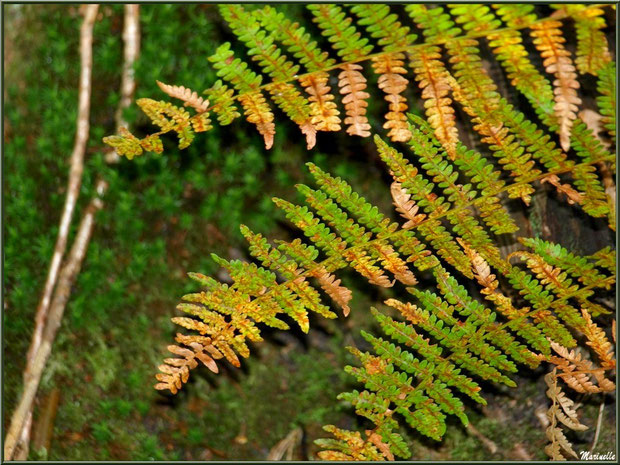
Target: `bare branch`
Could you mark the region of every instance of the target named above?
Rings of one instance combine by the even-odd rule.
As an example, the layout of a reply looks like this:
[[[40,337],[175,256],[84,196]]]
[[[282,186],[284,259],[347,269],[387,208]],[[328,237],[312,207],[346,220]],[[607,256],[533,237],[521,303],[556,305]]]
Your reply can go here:
[[[68,231],[80,186],[83,167],[83,157],[89,130],[88,119],[89,115],[92,65],[92,31],[97,12],[97,5],[88,5],[83,8],[85,17],[81,31],[81,52],[82,64],[80,84],[78,124],[78,135],[76,135],[76,145],[81,151],[74,148],[73,155],[80,154],[78,166],[79,170],[75,171],[73,161],[77,158],[72,155],[69,189],[58,238],[43,296],[39,305],[35,322],[35,330],[28,354],[24,380],[26,386],[33,381],[31,374],[37,360],[37,352],[41,345],[43,335],[51,318],[48,314],[51,296],[58,277],[64,273],[65,268],[74,266],[69,259],[59,273],[60,263],[66,247]],[[122,116],[123,111],[131,103],[135,87],[134,65],[139,53],[140,46],[139,5],[125,5],[125,19],[123,36],[124,44],[124,63],[121,79],[121,98],[115,116],[117,129],[127,125]],[[7,453],[5,448],[5,459],[27,460],[32,422],[32,401],[30,406],[22,424],[20,435],[11,458]],[[105,194],[108,186],[106,182],[100,179],[97,182],[97,195],[90,205],[95,205]],[[113,163],[118,162],[118,155],[112,150],[105,155],[106,162]],[[90,240],[90,232],[82,244],[84,256]],[[91,213],[88,207],[81,225]],[[66,233],[61,235],[65,219],[67,223]],[[59,283],[54,296],[62,291]],[[70,214],[67,214],[67,204],[70,204]],[[69,286],[76,280],[77,272]],[[64,311],[65,302],[59,318]],[[92,232],[93,225],[88,226]],[[74,193],[70,200],[70,192]],[[79,176],[74,174],[79,172]]]
[[[14,411],[5,441],[4,452],[4,460],[13,460],[23,426],[31,412],[32,407],[45,365],[51,353],[52,347],[57,331],[60,326],[65,307],[70,295],[72,286],[78,274],[85,255],[94,224],[94,214],[102,207],[103,203],[100,197],[96,196],[88,205],[82,219],[73,245],[59,274],[56,290],[47,315],[47,323],[43,332],[40,344],[27,374],[24,388],[17,409]],[[98,193],[104,192],[106,187],[104,181],[100,181],[97,186]]]
[[[40,345],[52,295],[58,276],[61,263],[66,249],[71,222],[79,194],[82,179],[84,154],[89,135],[89,121],[92,74],[92,51],[93,29],[99,6],[91,4],[84,7],[84,18],[80,32],[80,56],[81,64],[79,86],[79,97],[77,123],[77,127],[73,151],[71,156],[69,176],[66,197],[54,251],[43,292],[37,311],[35,319],[35,327],[30,347],[27,354],[27,364],[24,375],[26,379],[31,369],[35,355]]]

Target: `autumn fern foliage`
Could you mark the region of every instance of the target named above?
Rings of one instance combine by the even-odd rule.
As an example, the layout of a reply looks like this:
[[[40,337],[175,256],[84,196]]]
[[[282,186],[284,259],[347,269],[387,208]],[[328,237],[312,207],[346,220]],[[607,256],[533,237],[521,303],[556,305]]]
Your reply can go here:
[[[383,287],[404,285],[412,301],[390,299],[385,303],[401,314],[398,320],[375,308],[371,311],[385,337],[362,333],[373,352],[351,348],[362,366],[346,368],[365,388],[340,395],[354,406],[357,413],[375,425],[365,436],[329,427],[337,438],[321,443],[329,448],[320,454],[324,458],[411,456],[399,431],[404,423],[433,439],[440,440],[446,429],[446,416],[455,415],[466,425],[465,399],[484,404],[480,380],[515,386],[510,376],[522,366],[535,367],[545,360],[557,366],[568,385],[574,384],[595,393],[616,387],[603,373],[615,367],[614,354],[605,334],[591,318],[610,311],[591,300],[595,289],[608,289],[615,284],[615,272],[609,268],[610,249],[592,257],[577,257],[560,246],[535,239],[523,239],[524,249],[504,259],[492,237],[494,233],[514,232],[516,228],[499,200],[511,185],[491,185],[494,176],[481,177],[487,159],[457,143],[455,161],[435,138],[433,129],[423,119],[412,116],[409,158],[376,136],[377,150],[394,180],[391,190],[395,208],[404,221],[396,223],[352,190],[346,182],[308,164],[318,187],[298,186],[308,205],[302,207],[277,198],[273,200],[310,241],[279,241],[274,247],[262,236],[241,227],[257,264],[213,257],[228,273],[233,284],[223,284],[203,275],[191,274],[206,290],[185,296],[178,308],[193,316],[172,319],[179,325],[200,334],[193,336],[179,334],[171,352],[179,357],[167,359],[160,369],[158,388],[177,392],[199,360],[216,372],[216,360],[224,358],[236,366],[250,353],[247,343],[261,341],[259,323],[287,330],[284,314],[308,332],[310,310],[332,319],[336,315],[322,302],[321,289],[347,315],[352,292],[342,286],[335,272],[350,267],[372,284]],[[575,350],[579,333],[601,362],[598,370]],[[477,281],[486,306],[458,281],[462,277]],[[417,288],[420,272],[430,271],[434,291]],[[512,284],[510,297],[500,289],[498,275]],[[455,183],[460,175],[471,181],[465,185]],[[541,173],[529,182],[547,178],[551,173]],[[575,367],[580,367],[578,376],[571,377]]]
[[[316,186],[297,185],[305,206],[274,198],[276,204],[308,240],[270,241],[242,225],[253,262],[212,257],[231,277],[227,284],[195,272],[190,275],[204,290],[184,296],[178,308],[189,315],[172,319],[190,333],[179,333],[159,371],[157,388],[177,393],[200,362],[216,373],[224,360],[240,367],[240,358],[249,357],[251,343],[262,341],[262,325],[285,330],[293,323],[308,332],[311,312],[336,319],[330,303],[347,317],[353,296],[337,275],[347,267],[378,287],[402,286],[406,297],[390,299],[371,311],[380,334],[363,333],[364,348],[350,347],[360,364],[345,369],[364,387],[341,395],[373,427],[363,433],[326,426],[333,438],[320,440],[322,459],[373,460],[412,456],[400,431],[405,425],[436,441],[445,433],[447,416],[453,415],[467,426],[466,403],[485,403],[481,385],[490,382],[514,387],[513,373],[548,362],[555,369],[546,379],[551,401],[548,453],[555,458],[572,450],[559,425],[580,427],[571,404],[561,392],[559,381],[580,393],[606,392],[616,388],[608,373],[615,368],[615,356],[607,335],[594,319],[612,312],[594,298],[615,285],[615,250],[606,248],[591,256],[579,257],[561,246],[533,238],[521,238],[521,249],[506,257],[499,248],[497,236],[517,233],[518,226],[506,207],[507,199],[518,199],[528,206],[534,193],[545,185],[574,208],[606,221],[615,231],[615,68],[604,31],[606,6],[557,4],[551,17],[539,17],[533,4],[429,6],[413,3],[405,6],[307,4],[309,24],[294,23],[275,8],[225,4],[219,10],[238,41],[222,44],[209,59],[220,78],[201,95],[183,86],[158,83],[162,91],[184,105],[140,98],[138,105],[160,130],[141,139],[124,130],[105,141],[130,159],[146,151],[163,152],[162,134],[175,133],[181,149],[192,143],[196,133],[210,130],[214,120],[225,126],[243,115],[262,136],[267,150],[273,145],[276,132],[275,106],[299,127],[310,150],[323,132],[343,131],[352,136],[371,137],[390,177],[394,216],[383,213],[354,191],[347,182],[309,164]],[[591,75],[597,86],[598,128],[583,114],[579,75]],[[507,95],[494,80],[481,50],[487,46],[512,87]],[[376,134],[368,108],[371,101],[383,106],[385,139]],[[564,27],[569,22],[577,33],[575,54],[566,44]],[[473,151],[463,143],[463,130],[478,138]],[[530,108],[508,98],[518,92]]]
[[[140,140],[124,129],[120,135],[106,138],[106,142],[130,158],[146,151],[162,152],[161,134],[176,131],[181,149],[191,144],[195,133],[211,129],[210,113],[216,113],[219,124],[229,124],[243,113],[263,137],[267,148],[272,146],[276,129],[271,101],[301,128],[309,149],[315,145],[318,132],[346,130],[347,134],[368,137],[372,133],[366,109],[373,95],[382,95],[387,103],[384,126],[391,141],[406,142],[410,139],[405,113],[412,105],[404,95],[414,79],[421,91],[422,106],[437,138],[452,160],[456,158],[456,145],[459,139],[455,115],[455,100],[471,119],[471,123],[503,168],[518,181],[559,167],[569,183],[553,177],[547,181],[572,202],[581,203],[588,214],[597,217],[608,216],[612,226],[616,218],[600,177],[605,175],[605,165],[614,158],[579,117],[578,73],[599,76],[599,103],[605,129],[615,138],[615,93],[611,55],[602,29],[606,26],[602,6],[558,5],[552,18],[538,18],[533,5],[516,4],[427,6],[419,3],[404,8],[412,24],[406,25],[389,5],[361,4],[350,7],[326,4],[307,5],[315,24],[300,27],[270,5],[250,11],[241,5],[220,5],[220,12],[241,44],[245,45],[253,65],[236,56],[230,43],[222,44],[210,59],[220,79],[201,96],[182,86],[159,84],[162,90],[196,112],[193,116],[185,109],[163,101],[142,98],[137,103],[161,130]],[[482,61],[479,44],[485,39],[516,90],[529,101],[543,124],[528,119],[502,96]],[[566,155],[570,147],[586,162],[594,152],[605,152],[599,174],[594,164],[575,168]],[[565,45],[561,21],[571,19],[577,31],[577,48],[575,60]],[[517,183],[508,194],[529,204],[532,188],[526,183]],[[377,78],[378,91],[368,88],[366,61]],[[529,57],[539,53],[547,73],[541,73]],[[525,48],[523,35],[530,35],[534,49]],[[326,37],[330,49],[322,49],[317,36]],[[338,98],[329,79],[337,79]],[[558,134],[559,145],[546,131]],[[423,35],[413,34],[414,25]]]

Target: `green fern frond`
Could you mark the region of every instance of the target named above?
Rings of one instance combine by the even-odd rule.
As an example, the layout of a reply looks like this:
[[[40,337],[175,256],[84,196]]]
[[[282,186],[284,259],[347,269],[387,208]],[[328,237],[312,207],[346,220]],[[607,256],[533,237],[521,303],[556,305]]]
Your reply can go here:
[[[610,135],[615,144],[616,130],[616,66],[613,61],[599,70],[598,91],[601,95],[597,97],[597,101],[600,113],[603,117],[603,125]]]
[[[577,36],[576,64],[579,71],[582,74],[588,73],[596,76],[608,63],[612,62],[612,58],[608,46],[607,38],[602,30],[607,26],[603,16],[605,12],[599,7],[588,8],[587,5],[574,4],[570,5],[556,4],[551,7],[557,10],[564,10],[568,15],[574,19]]]
[[[316,440],[316,444],[325,449],[317,454],[322,460],[331,461],[380,461],[385,460],[384,456],[371,441],[362,439],[361,433],[341,429],[331,425],[326,425],[323,429],[327,432],[331,433],[336,439],[320,439]],[[404,441],[400,437],[400,442],[404,445]]]

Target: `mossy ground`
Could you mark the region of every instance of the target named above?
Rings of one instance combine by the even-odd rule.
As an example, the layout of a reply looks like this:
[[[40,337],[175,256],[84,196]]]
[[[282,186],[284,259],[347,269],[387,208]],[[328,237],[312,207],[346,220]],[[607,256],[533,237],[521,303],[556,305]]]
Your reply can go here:
[[[218,377],[198,370],[182,393],[172,398],[153,390],[154,376],[175,331],[169,320],[180,295],[197,289],[185,276],[188,271],[218,272],[208,255],[212,252],[227,257],[246,253],[238,227],[241,222],[271,238],[288,237],[293,233],[269,199],[272,195],[295,200],[294,183],[310,182],[302,163],[309,160],[349,181],[372,202],[389,211],[389,193],[381,179],[385,174],[369,143],[338,135],[322,138],[314,151],[308,153],[298,142],[298,130],[291,124],[279,123],[274,148],[267,153],[251,125],[240,121],[198,137],[190,149],[177,151],[173,137],[165,140],[165,155],[149,155],[111,167],[104,164],[101,138],[113,131],[122,53],[122,6],[102,6],[95,28],[92,118],[85,173],[77,215],[91,198],[97,176],[102,175],[111,183],[83,267],[76,283],[39,392],[35,423],[51,390],[61,388],[50,450],[32,450],[30,459],[69,460],[264,460],[272,447],[297,426],[305,432],[295,457],[301,460],[315,457],[314,439],[322,436],[321,426],[328,423],[361,429],[350,407],[336,401],[336,395],[355,386],[341,368],[352,361],[344,346],[362,342],[358,330],[370,327],[368,306],[392,294],[369,289],[353,275],[343,278],[356,291],[351,317],[330,322],[313,319],[311,334],[270,332],[241,370],[226,369]],[[79,16],[77,6],[57,5],[5,6],[5,120],[4,197],[5,201],[4,356],[4,427],[20,393],[24,356],[32,331],[33,317],[53,249],[60,212],[64,200],[68,157],[73,143],[77,97]],[[213,5],[141,5],[142,49],[136,72],[138,83],[136,98],[162,96],[155,79],[201,90],[216,79],[206,59],[218,43],[231,38]],[[543,458],[544,432],[534,412],[546,402],[541,377],[522,380],[520,389],[492,394],[487,410],[472,409],[470,419],[479,431],[500,446],[496,459],[513,459],[517,442],[535,459]],[[411,437],[416,459],[486,460],[491,457],[479,442],[454,421],[441,445]],[[604,453],[615,446],[615,403],[607,405],[598,450]],[[152,129],[134,104],[125,115],[138,134]],[[588,425],[595,425],[599,403],[591,399],[581,409]],[[292,15],[301,15],[299,7],[285,6]],[[591,442],[590,433],[579,437]]]

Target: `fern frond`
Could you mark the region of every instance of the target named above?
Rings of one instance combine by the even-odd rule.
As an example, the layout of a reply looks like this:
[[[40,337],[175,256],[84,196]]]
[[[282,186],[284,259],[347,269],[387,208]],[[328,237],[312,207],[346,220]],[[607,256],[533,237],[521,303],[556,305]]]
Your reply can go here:
[[[613,61],[599,70],[598,75],[599,76],[597,89],[600,95],[597,99],[599,110],[602,116],[602,122],[615,144],[616,130],[616,67]]]
[[[534,39],[534,43],[541,54],[546,71],[555,76],[554,86],[555,104],[554,109],[559,122],[560,145],[566,152],[570,147],[571,129],[579,106],[582,102],[578,95],[576,90],[580,87],[570,53],[563,45],[565,41],[560,30],[561,22],[552,20],[531,25],[531,34]]]
[[[238,58],[234,58],[234,54],[230,48],[230,43],[223,43],[209,59],[213,63],[219,77],[225,81],[229,82],[240,94],[238,98],[244,110],[244,114],[249,122],[256,125],[258,131],[263,137],[268,150],[272,145],[275,132],[274,116],[260,89],[263,78],[247,68],[247,64]]]
[[[190,120],[190,114],[184,110],[164,101],[157,101],[147,98],[143,98],[136,101],[144,113],[151,119],[153,123],[159,126],[163,133],[172,130],[177,133],[179,140],[179,148],[185,148],[189,146],[194,138],[194,133],[192,129],[192,124]],[[209,125],[208,117],[205,121],[205,127]],[[201,116],[207,117],[207,113],[202,113]]]
[[[118,155],[127,157],[130,160],[137,156],[141,155],[143,151],[142,141],[136,137],[124,127],[120,128],[120,135],[107,136],[102,141],[115,149]],[[160,148],[147,142],[146,146],[154,150]]]
[[[349,263],[364,277],[371,283],[384,287],[389,287],[393,285],[383,271],[376,265],[378,258],[369,256],[367,251],[358,249],[354,250],[347,249],[346,241],[339,237],[326,226],[306,207],[297,206],[281,199],[273,199],[277,206],[283,210],[290,221],[303,231],[305,235],[330,257],[335,258],[342,262]],[[356,228],[362,236],[366,233]],[[346,234],[346,229],[340,230]]]
[[[559,244],[551,243],[538,238],[520,238],[520,242],[531,249],[538,255],[542,257],[544,261],[553,266],[561,268],[569,273],[585,286],[590,286],[608,289],[612,287],[615,282],[615,273],[609,276],[607,276],[597,271],[594,264],[590,263],[586,257],[575,255]],[[604,248],[600,253],[604,253]]]
[[[546,336],[555,341],[559,341],[563,345],[569,347],[573,347],[577,344],[575,340],[568,330],[556,319],[549,309],[553,308],[554,302],[554,298],[539,282],[526,272],[513,266],[506,275],[510,283],[526,300],[532,304],[533,309],[530,314],[535,324]],[[559,301],[555,305],[563,305],[563,301]]]
[[[263,266],[213,257],[230,274],[233,284],[227,285],[201,275],[192,275],[208,288],[206,292],[187,295],[179,309],[189,312],[194,318],[176,318],[175,322],[210,339],[210,345],[236,367],[240,364],[238,356],[247,357],[250,352],[245,340],[260,341],[259,323],[286,330],[288,326],[280,317],[286,313],[306,332],[309,327],[309,311],[331,318],[336,317],[321,300],[317,288],[321,288],[348,314],[351,292],[342,285],[333,272],[349,266],[377,286],[392,286],[396,280],[408,286],[418,282],[408,264],[412,263],[420,271],[431,269],[442,297],[434,304],[435,296],[412,293],[432,307],[454,306],[454,311],[465,317],[465,322],[451,325],[462,340],[475,341],[472,353],[480,355],[480,362],[471,362],[454,347],[454,361],[464,363],[493,380],[511,383],[497,368],[512,370],[511,361],[535,366],[538,361],[527,347],[517,341],[510,331],[524,338],[532,348],[545,352],[540,333],[565,346],[575,346],[574,339],[549,308],[565,321],[569,321],[564,300],[575,297],[571,286],[566,286],[557,298],[525,273],[502,260],[496,246],[468,209],[478,201],[474,189],[455,184],[457,173],[427,124],[408,127],[412,135],[411,146],[424,170],[437,184],[432,183],[401,154],[377,138],[379,153],[391,170],[400,190],[402,208],[414,221],[410,228],[403,228],[391,221],[354,191],[347,183],[324,172],[314,165],[308,165],[320,188],[297,186],[311,208],[276,199],[276,203],[314,245],[307,245],[300,241],[280,242],[276,250],[262,237],[242,226],[242,232],[250,244],[250,252]],[[466,290],[439,265],[439,260],[417,236],[430,243],[438,254],[453,262],[465,277],[482,276],[483,268],[470,269],[471,257],[461,251],[456,239],[438,220],[446,217],[457,235],[479,253],[488,264],[509,278],[516,290],[533,303],[534,310],[525,309],[517,310],[498,295],[495,300],[497,311],[509,321],[503,325],[495,321],[495,313],[471,298]],[[461,148],[454,165],[466,167],[468,173],[479,173],[465,160],[467,152]],[[484,187],[505,190],[510,187],[492,180]],[[425,219],[413,210],[413,202],[426,212]],[[485,289],[493,286],[489,273],[485,278]],[[308,281],[317,278],[316,288]],[[317,260],[320,253],[327,257],[321,261]],[[434,312],[425,307],[429,318]],[[447,197],[442,197],[433,192],[438,190]],[[597,333],[592,326],[593,341]],[[531,326],[527,318],[531,318],[535,326]],[[495,225],[485,220],[490,228]],[[485,362],[492,370],[483,367]]]
[[[375,73],[379,75],[378,86],[385,94],[385,99],[389,104],[389,112],[385,115],[386,123],[382,126],[388,130],[388,136],[393,141],[406,142],[410,136],[407,126],[405,112],[408,108],[405,98],[401,95],[410,83],[404,76],[408,73],[404,67],[405,54],[400,52],[388,53],[393,50],[401,50],[412,44],[416,38],[416,34],[411,34],[409,28],[401,25],[396,14],[390,13],[390,8],[386,5],[359,4],[352,7],[351,11],[360,18],[359,23],[365,26],[372,37],[378,39],[378,45],[387,53],[379,54],[372,58],[372,66]]]
[[[249,49],[249,53],[255,61],[259,63],[264,72],[268,74],[275,82],[266,87],[276,104],[287,114],[292,121],[298,124],[307,141],[307,148],[311,149],[316,143],[316,129],[311,123],[311,111],[308,100],[300,94],[294,85],[284,81],[292,80],[298,73],[299,67],[291,62],[275,44],[273,38],[266,31],[262,30],[257,19],[240,5],[230,5],[220,5],[220,11],[229,24],[234,33]]]
[[[401,226],[404,229],[409,229],[414,227],[426,218],[426,214],[418,214],[419,207],[415,203],[405,189],[403,189],[401,184],[397,182],[393,182],[391,185],[391,192],[393,200],[393,203],[396,209],[407,222]]]
[[[375,72],[379,75],[378,86],[386,94],[385,98],[389,103],[389,111],[385,117],[387,121],[382,127],[389,129],[388,136],[392,141],[407,142],[411,136],[406,119],[405,112],[408,107],[405,99],[401,94],[407,88],[409,81],[403,76],[407,72],[404,66],[403,60],[405,56],[401,53],[383,54],[373,59],[372,66]]]
[[[332,66],[336,62],[328,56],[327,52],[321,51],[316,42],[312,40],[304,28],[286,18],[283,14],[278,12],[270,6],[254,11],[254,15],[259,19],[261,26],[274,35],[275,39],[284,44],[288,49],[310,73],[300,77],[300,84],[309,96],[308,100],[310,104],[311,124],[319,131],[340,131],[340,126],[339,112],[328,84],[329,75],[321,69]]]
[[[593,216],[598,217],[608,214],[610,226],[615,224],[615,207],[606,205],[604,190],[594,173],[594,169],[577,168],[572,174],[575,179],[575,185],[586,193],[583,204],[584,211]],[[536,79],[528,85],[514,85],[532,103],[534,108],[545,124],[552,129],[560,129],[553,108],[558,104],[553,104],[553,95],[550,90],[550,84],[545,78],[536,73]],[[576,125],[571,134],[571,146],[577,146],[577,154],[586,160],[589,155],[596,153],[600,155],[600,151],[596,151],[596,137],[590,130],[586,131],[585,125],[577,119]],[[523,5],[508,4],[510,5],[494,5],[503,20],[511,27],[516,27],[525,25],[530,26],[535,18],[530,14],[533,9]],[[507,71],[511,73],[511,64],[498,54],[498,59]],[[523,48],[519,56],[523,57],[521,61],[528,62],[527,53]],[[520,34],[515,31],[510,33],[520,41]],[[610,157],[610,162],[615,163],[614,158]],[[494,49],[495,53],[499,54],[498,50]],[[533,92],[533,88],[539,91]],[[548,168],[551,165],[545,163]],[[525,67],[530,69],[529,65]]]
[[[264,138],[265,148],[268,149],[272,147],[275,134],[275,125],[273,122],[274,116],[265,99],[262,93],[255,93],[253,94],[246,94],[240,97],[239,100],[243,108],[247,120],[251,123],[255,124],[258,131]]]
[[[429,291],[423,292],[417,291],[413,293],[425,307],[421,309],[412,304],[405,304],[394,299],[386,300],[386,304],[399,310],[408,321],[420,327],[452,352],[451,358],[471,372],[485,379],[503,383],[513,387],[515,386],[514,382],[502,374],[498,370],[514,372],[517,370],[515,365],[510,361],[496,348],[485,342],[477,343],[475,318],[467,318],[465,322],[460,322],[453,316],[454,308],[450,306],[437,295]],[[433,309],[430,311],[424,308]]]
[[[331,433],[336,439],[318,439],[314,442],[325,450],[318,452],[319,459],[327,461],[381,461],[385,459],[384,454],[378,450],[375,444],[376,441],[364,440],[359,432],[355,432],[341,429],[331,425],[327,425],[322,428],[327,432]]]
[[[161,373],[155,376],[160,383],[155,386],[155,389],[162,390],[169,390],[174,394],[181,388],[183,383],[187,382],[189,377],[189,371],[198,365],[197,361],[201,361],[208,369],[217,374],[219,370],[213,358],[222,358],[222,354],[211,344],[211,339],[206,337],[198,336],[185,336],[181,334],[177,334],[176,341],[187,347],[182,347],[175,345],[169,345],[168,350],[173,354],[180,357],[174,358],[168,358],[164,360],[164,364],[159,367]]]
[[[587,339],[586,344],[591,347],[593,351],[597,354],[598,359],[602,368],[612,370],[616,368],[616,360],[615,362],[613,347],[607,338],[605,332],[594,323],[590,314],[585,308],[581,309],[585,324],[582,330]]]
[[[385,91],[390,107],[385,125],[393,141],[405,141],[408,136],[404,113],[409,105],[403,97],[410,78],[403,72],[402,62],[405,51],[410,57],[414,68],[421,52],[432,51],[432,68],[414,71],[415,79],[422,84],[425,101],[437,136],[454,159],[456,134],[449,91],[445,86],[446,67],[442,62],[440,47],[445,47],[459,87],[458,91],[468,102],[465,106],[491,147],[500,147],[513,161],[507,171],[535,169],[530,162],[538,160],[550,170],[552,165],[565,166],[570,173],[571,166],[564,154],[548,142],[529,121],[509,112],[511,123],[502,122],[506,116],[501,99],[494,83],[482,65],[477,38],[487,37],[491,40],[506,37],[508,41],[493,47],[516,87],[529,99],[542,121],[554,131],[566,129],[556,117],[554,108],[558,106],[548,81],[534,70],[520,41],[519,29],[543,27],[549,19],[535,17],[532,9],[521,5],[495,5],[496,11],[508,26],[504,29],[486,5],[449,6],[464,30],[456,25],[442,7],[430,8],[424,5],[407,5],[407,11],[424,33],[424,43],[415,43],[416,37],[400,21],[392,8],[386,5],[356,5],[349,9],[334,5],[310,5],[315,21],[340,59],[336,61],[313,40],[311,31],[291,21],[271,7],[258,8],[250,13],[239,6],[226,6],[221,8],[233,31],[248,48],[248,54],[260,65],[264,76],[253,73],[243,61],[235,58],[226,44],[211,57],[220,78],[231,84],[237,94],[218,82],[205,92],[221,124],[227,124],[238,116],[233,101],[242,103],[246,117],[256,124],[268,147],[272,145],[275,131],[274,118],[263,94],[266,90],[279,108],[303,130],[309,146],[314,144],[317,131],[333,131],[341,129],[336,99],[329,86],[330,74],[337,70],[347,112],[347,133],[366,136],[370,133],[366,112],[371,91],[367,84],[362,62],[368,61],[379,74],[380,87]],[[615,213],[607,202],[594,172],[581,169],[572,172],[576,187],[585,194],[584,211],[594,215],[608,215],[612,224]],[[554,19],[593,15],[599,20],[600,6],[578,7],[578,13],[562,9]],[[516,185],[508,191],[511,197],[521,197],[527,202],[531,193],[530,182]],[[199,113],[189,118],[194,132],[210,129],[208,117]],[[592,151],[594,134],[589,131],[582,136],[581,146]],[[109,141],[128,146],[128,153],[137,152],[135,144],[121,137]],[[365,26],[370,39],[376,41],[381,50],[377,52],[368,39],[362,35],[356,25]],[[193,137],[188,126],[181,138],[188,141]],[[439,81],[424,86],[429,74]],[[293,56],[286,58],[280,44]],[[613,156],[606,152],[605,157],[613,164]],[[307,73],[299,74],[300,66],[306,67]],[[557,47],[563,48],[560,38],[556,38]],[[153,136],[172,130],[167,127]],[[306,91],[304,97],[296,83]]]
[[[171,85],[165,84],[159,81],[156,81],[160,89],[170,96],[184,101],[186,106],[190,106],[200,113],[206,112],[209,108],[209,101],[199,97],[197,93],[188,88],[181,86]]]
[[[568,15],[574,19],[577,36],[577,46],[575,63],[580,73],[583,74],[588,73],[596,76],[600,70],[612,61],[606,37],[602,30],[607,26],[603,17],[605,11],[596,7],[589,8],[585,5],[572,4],[574,5],[552,5],[553,8],[564,10]]]
[[[609,246],[600,250],[588,258],[596,261],[595,265],[607,269],[615,278],[616,270],[616,251]]]
[[[351,135],[356,135],[362,137],[368,137],[370,134],[370,125],[366,116],[366,111],[368,104],[367,100],[371,95],[365,92],[366,86],[366,79],[360,71],[363,68],[357,64],[348,64],[342,66],[342,70],[338,77],[339,81],[340,93],[344,96],[342,102],[345,107],[347,117],[345,118],[344,123],[348,125],[347,133]]]
[[[472,118],[474,130],[482,136],[481,142],[488,144],[489,148],[498,160],[503,169],[507,171],[518,182],[541,175],[541,171],[535,167],[535,162],[532,158],[532,154],[524,150],[519,141],[514,135],[510,134],[510,129],[501,123],[493,123],[479,106],[476,108],[470,99],[455,80],[451,80],[455,98]],[[520,188],[509,191],[509,197],[514,198],[521,198],[525,204],[529,205],[534,188],[525,182]]]
[[[444,206],[442,209],[443,199],[431,194],[433,185],[420,175],[417,168],[409,164],[401,154],[376,136],[375,141],[381,157],[392,172],[394,178],[407,191],[420,207],[427,211],[428,220],[420,225],[420,231],[431,243],[433,247],[441,257],[465,275],[471,277],[471,272],[466,258],[450,234],[434,216],[448,210]]]
[[[579,286],[572,281],[562,269],[550,265],[541,257],[535,254],[527,252],[515,252],[514,254],[526,261],[526,265],[536,276],[540,283],[552,292],[561,297],[569,294],[579,301],[580,305],[588,307],[592,305],[587,299],[594,292],[590,291],[584,292],[579,292]],[[581,328],[585,323],[576,309],[565,302],[560,310],[557,306],[554,310],[570,325],[575,328]]]
[[[567,427],[573,430],[582,431],[588,428],[579,422],[573,401],[568,398],[562,391],[557,382],[557,370],[555,369],[549,373],[544,378],[548,388],[546,394],[552,401],[552,405],[546,413],[550,423],[546,431],[546,436],[552,443],[545,447],[545,452],[554,460],[565,460],[562,450],[575,458],[579,458],[572,448],[572,444],[567,440],[562,431],[558,425],[558,420]]]
[[[516,340],[506,328],[510,326],[512,322],[507,323],[505,328],[496,322],[496,314],[471,297],[465,288],[460,284],[442,268],[438,266],[432,271],[437,282],[437,286],[447,302],[451,305],[464,317],[471,315],[480,327],[480,341],[487,338],[494,345],[503,349],[515,361],[533,366],[538,364],[534,361],[534,356],[528,348]],[[554,318],[548,316],[549,324],[554,325]]]
[[[515,308],[511,299],[506,296],[498,289],[499,283],[484,258],[464,241],[460,239],[458,240],[471,262],[472,270],[477,281],[482,287],[481,293],[484,295],[485,299],[494,303],[498,312],[507,318],[510,323],[508,327],[513,330],[530,344],[534,349],[548,355],[550,349],[548,341],[538,327],[531,324],[527,318],[530,309],[527,307],[520,309]],[[533,367],[538,366],[539,362],[533,357],[524,357],[524,362]]]
[[[347,241],[351,245],[362,245],[370,240],[370,234],[366,232],[364,227],[356,225],[354,221],[330,199],[327,195],[320,191],[316,191],[311,189],[306,186],[298,186],[298,188],[306,197],[307,203],[313,207],[327,224],[333,227],[337,233]],[[374,259],[380,260],[384,268],[392,273],[394,277],[405,284],[412,285],[417,283],[417,281],[407,266],[394,251],[387,242],[377,239],[369,250]]]
[[[222,126],[231,124],[234,119],[238,118],[240,114],[233,102],[234,90],[229,88],[218,79],[213,86],[205,90],[204,92],[213,104],[211,108],[217,115],[218,121]]]
[[[508,76],[511,80],[511,84],[532,101],[534,105],[534,109],[540,114],[544,114],[553,111],[553,106],[549,105],[546,112],[539,107],[547,106],[547,102],[553,102],[553,91],[547,79],[543,77],[528,58],[528,52],[522,44],[521,34],[517,31],[508,29],[503,32],[489,36],[491,46],[498,60],[506,70]]]
[[[323,268],[312,273],[312,277],[316,277],[321,287],[342,310],[345,317],[349,315],[350,311],[348,304],[352,298],[352,292],[347,288],[341,285],[341,280],[336,278],[336,276],[328,272]]]
[[[351,23],[352,19],[337,5],[319,4],[312,4],[307,7],[314,15],[314,20],[323,31],[336,50],[339,56],[348,61],[359,59],[369,54],[372,48]],[[347,116],[344,121],[348,126],[347,134],[365,137],[370,136],[368,120],[366,116],[367,100],[370,96],[365,90],[367,80],[360,71],[363,67],[354,63],[348,63],[341,66],[341,71],[338,78],[339,82],[340,92],[344,97],[342,101],[345,106]]]
[[[382,47],[386,52],[401,50],[413,44],[418,36],[412,33],[409,27],[401,25],[397,15],[391,12],[389,6],[384,4],[358,4],[351,7],[351,11],[360,18],[359,24],[366,26],[367,30],[373,38],[378,39],[378,45]]]
[[[440,60],[441,56],[439,46],[428,46],[414,50],[410,55],[411,64],[422,92],[422,96],[429,124],[434,128],[436,136],[453,160],[455,156],[456,145],[458,141],[458,132],[455,122],[454,110],[451,105],[452,101],[448,96],[450,89],[448,81],[448,72]]]
[[[594,367],[592,363],[588,360],[583,359],[582,354],[576,350],[569,350],[558,344],[551,342],[551,346],[558,355],[553,355],[548,358],[549,361],[562,371],[558,374],[566,384],[574,390],[581,393],[589,393],[610,392],[615,390],[615,384],[604,376],[604,369]],[[595,380],[597,384],[592,381]]]
[[[427,382],[422,386],[430,386],[433,375],[446,385],[454,387],[477,402],[486,405],[486,401],[480,395],[481,388],[477,383],[460,372],[455,365],[442,356],[442,349],[438,346],[430,343],[430,340],[422,337],[415,330],[413,326],[395,320],[373,309],[372,314],[380,325],[384,333],[398,343],[416,351],[424,358],[421,362],[409,352],[393,344],[365,333],[365,339],[369,340],[377,352],[384,360],[388,358],[393,359],[394,363],[409,373],[415,374]]]

